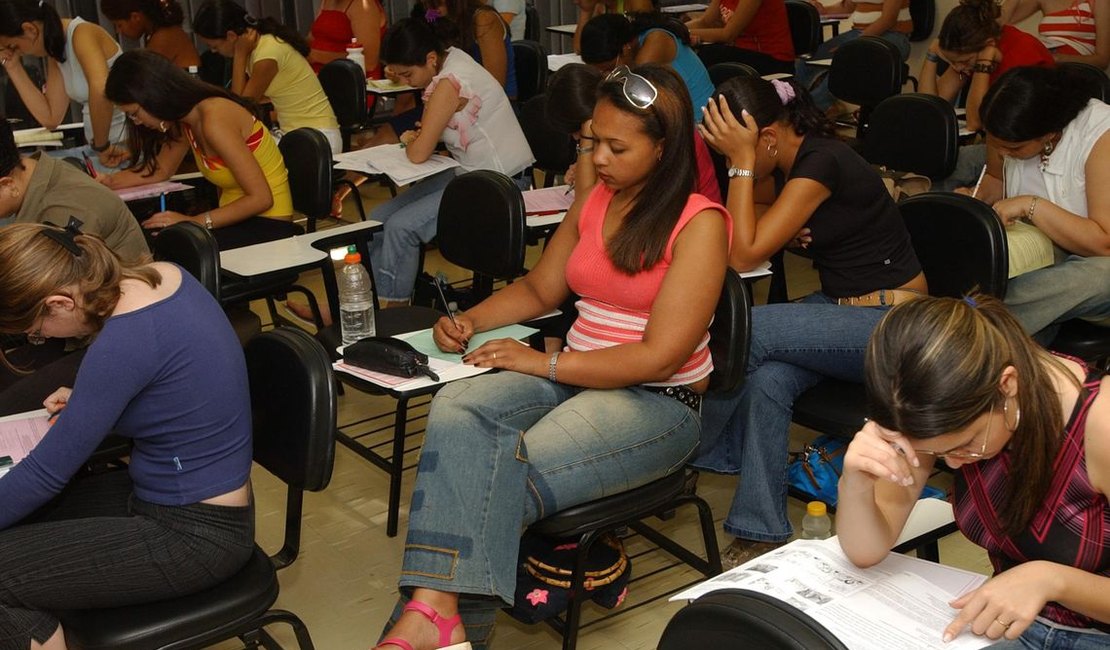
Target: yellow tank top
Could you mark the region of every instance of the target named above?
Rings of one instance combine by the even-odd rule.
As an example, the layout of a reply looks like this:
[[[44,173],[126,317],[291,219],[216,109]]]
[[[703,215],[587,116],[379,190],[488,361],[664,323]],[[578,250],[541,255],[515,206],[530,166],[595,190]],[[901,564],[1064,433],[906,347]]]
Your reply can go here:
[[[273,137],[260,121],[255,120],[253,130],[245,143],[262,170],[269,186],[273,201],[272,208],[258,215],[288,221],[292,219],[293,209],[287,170],[280,152]],[[187,125],[183,125],[183,129],[189,141],[198,169],[207,180],[219,188],[219,206],[222,207],[240,198],[245,194],[229,168],[218,156],[206,156],[195,139],[192,132]]]

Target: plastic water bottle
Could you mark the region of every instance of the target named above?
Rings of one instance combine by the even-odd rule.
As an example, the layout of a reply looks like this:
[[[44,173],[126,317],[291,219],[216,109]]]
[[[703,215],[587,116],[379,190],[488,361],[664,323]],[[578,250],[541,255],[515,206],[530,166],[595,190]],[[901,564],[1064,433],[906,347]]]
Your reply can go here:
[[[350,44],[346,47],[347,58],[357,63],[362,70],[365,77],[366,69],[365,58],[363,52],[363,47],[356,39],[352,39]]]
[[[826,504],[820,501],[812,501],[807,504],[806,513],[802,521],[802,526],[801,539],[820,540],[829,538],[832,534],[832,525],[831,520],[827,513]]]
[[[357,251],[356,246],[348,246],[348,251],[344,259],[344,265],[339,280],[339,294],[342,342],[346,345],[363,338],[375,336],[375,313],[372,298],[370,279],[366,270],[361,263],[361,257]]]

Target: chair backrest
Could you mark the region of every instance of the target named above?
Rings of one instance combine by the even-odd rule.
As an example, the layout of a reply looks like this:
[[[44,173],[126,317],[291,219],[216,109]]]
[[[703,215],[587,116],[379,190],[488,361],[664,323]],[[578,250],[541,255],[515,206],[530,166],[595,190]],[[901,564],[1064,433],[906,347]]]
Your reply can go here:
[[[786,11],[795,53],[799,56],[812,53],[822,43],[822,27],[820,23],[820,15],[815,6],[806,0],[786,0]]]
[[[525,211],[521,190],[512,180],[503,174],[490,170],[476,170],[459,175],[452,179],[445,190],[439,207],[436,236],[440,252],[445,259],[474,273],[474,298],[480,300],[492,293],[492,280],[514,278],[524,273],[525,229]]]
[[[220,301],[219,288],[220,267],[218,246],[211,232],[198,224],[190,222],[180,222],[161,230],[157,236],[151,238],[151,246],[153,255],[156,260],[174,263],[186,270],[204,286],[216,299]]]
[[[913,25],[912,30],[909,36],[909,40],[913,42],[923,41],[931,37],[935,25],[936,17],[936,0],[910,0],[909,9]]]
[[[245,353],[250,387],[253,428],[254,460],[289,486],[284,549],[274,557],[279,568],[295,560],[299,547],[301,508],[304,491],[321,491],[330,483],[334,460],[336,421],[336,386],[329,356],[320,343],[300,329],[282,327],[258,334],[246,344]]]
[[[1105,71],[1089,64],[1077,62],[1063,62],[1056,65],[1066,69],[1086,86],[1093,97],[1099,99],[1105,103],[1110,103],[1110,79]]]
[[[710,66],[707,71],[711,81],[716,88],[729,79],[736,76],[741,76],[760,77],[759,72],[750,66],[740,62],[721,62]]]
[[[695,647],[741,648],[748,647],[763,650],[847,650],[846,646],[830,632],[805,613],[785,602],[758,592],[742,589],[725,589],[704,595],[680,610],[667,625],[658,646],[659,650],[682,650]]]
[[[366,79],[365,72],[353,61],[343,58],[329,62],[320,69],[318,79],[332,107],[344,137],[344,150],[349,150],[349,133],[368,123]]]
[[[828,78],[828,90],[837,98],[850,103],[868,107],[873,107],[885,99],[900,92],[903,80],[901,54],[894,45],[879,37],[863,36],[841,46],[834,52]]]
[[[278,145],[287,167],[291,194],[294,209],[307,217],[307,232],[314,232],[316,219],[327,216],[331,209],[332,187],[332,168],[333,162],[330,143],[322,133],[314,128],[303,127],[284,134]]]
[[[537,8],[531,2],[525,5],[525,12],[526,18],[524,39],[538,42],[541,38],[543,34],[543,28],[542,19]]]
[[[521,105],[520,125],[535,158],[534,167],[545,171],[548,181],[556,174],[564,173],[575,160],[575,143],[570,135],[553,129],[547,121],[545,114],[545,105],[546,99],[544,95],[538,95],[526,101]],[[551,182],[547,182],[546,186],[551,186]]]
[[[548,76],[547,50],[539,42],[531,40],[519,40],[512,42],[518,88],[517,101],[523,102],[545,92]]]
[[[931,192],[913,196],[901,201],[898,206],[911,237],[916,254],[922,266],[928,282],[930,295],[939,296],[958,297],[974,289],[1001,298],[1005,297],[1008,272],[1008,248],[1004,229],[994,211],[989,205],[965,195],[941,192]]]
[[[749,285],[735,271],[728,269],[721,296],[714,314],[714,319],[709,329],[710,335],[709,347],[714,367],[710,382],[709,390],[723,392],[735,391],[746,375],[750,339],[752,298]]]
[[[921,174],[936,180],[947,178],[955,169],[958,151],[958,121],[951,104],[938,96],[915,93],[906,93],[889,97],[878,104],[871,113],[863,142],[863,157],[871,163],[885,166],[892,170]]]

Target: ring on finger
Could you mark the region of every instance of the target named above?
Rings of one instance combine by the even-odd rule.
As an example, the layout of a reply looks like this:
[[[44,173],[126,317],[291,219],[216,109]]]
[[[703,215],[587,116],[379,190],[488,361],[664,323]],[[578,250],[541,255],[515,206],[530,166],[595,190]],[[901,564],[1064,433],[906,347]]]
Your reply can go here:
[[[495,351],[492,356],[492,359],[496,360],[495,359],[497,358],[497,354]]]
[[[997,618],[993,621],[1003,627],[1005,629],[1009,629],[1013,623],[1013,621],[1009,622],[1003,622],[1001,619]]]

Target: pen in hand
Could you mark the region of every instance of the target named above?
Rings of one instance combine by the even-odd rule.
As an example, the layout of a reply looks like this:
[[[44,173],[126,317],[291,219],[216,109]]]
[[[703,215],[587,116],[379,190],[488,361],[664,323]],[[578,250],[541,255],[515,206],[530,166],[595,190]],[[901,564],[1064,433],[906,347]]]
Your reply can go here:
[[[164,191],[160,196],[160,212],[166,212],[166,194]]]
[[[453,326],[457,331],[461,332],[462,330],[455,318],[452,310],[446,298],[443,288],[444,279],[441,273],[434,278],[434,283],[441,301]],[[465,343],[460,346],[460,354],[466,350]]]
[[[971,198],[976,198],[987,169],[987,165],[985,163],[980,174],[971,194]]]
[[[570,193],[574,191],[574,183],[572,182],[573,183],[568,183],[566,191],[564,192],[564,196],[566,196],[570,194]]]

